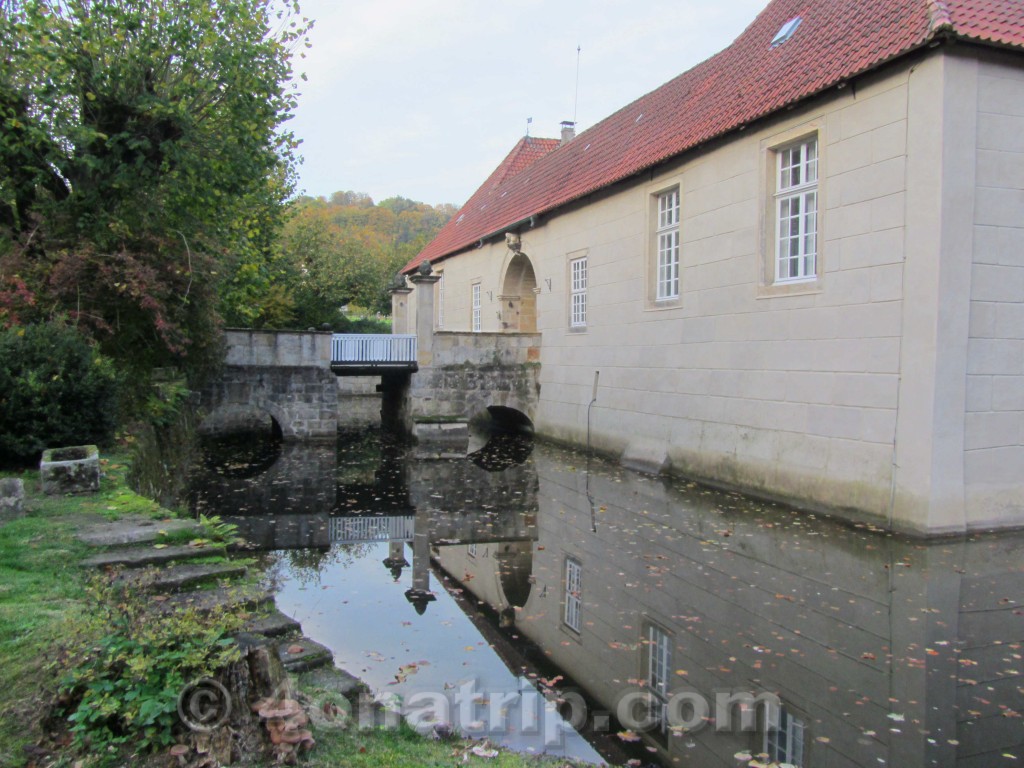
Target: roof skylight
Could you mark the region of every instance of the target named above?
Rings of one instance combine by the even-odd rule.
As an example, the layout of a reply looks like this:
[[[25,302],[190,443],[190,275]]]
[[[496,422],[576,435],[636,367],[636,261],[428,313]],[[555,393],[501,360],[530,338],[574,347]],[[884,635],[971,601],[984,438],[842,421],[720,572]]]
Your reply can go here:
[[[780,29],[772,40],[770,46],[772,48],[779,46],[791,38],[803,20],[798,16],[786,22]]]

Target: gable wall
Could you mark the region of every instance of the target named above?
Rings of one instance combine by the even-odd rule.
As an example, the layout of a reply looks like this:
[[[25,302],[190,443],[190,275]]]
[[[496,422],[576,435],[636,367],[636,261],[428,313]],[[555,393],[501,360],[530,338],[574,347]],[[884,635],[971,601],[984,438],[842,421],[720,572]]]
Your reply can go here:
[[[965,482],[968,508],[985,515],[979,522],[999,523],[1020,510],[1020,485],[1024,472],[1024,275],[1024,71],[997,60],[981,63],[977,76],[977,141],[976,192],[973,214],[973,261],[971,277],[971,307],[968,352]]]

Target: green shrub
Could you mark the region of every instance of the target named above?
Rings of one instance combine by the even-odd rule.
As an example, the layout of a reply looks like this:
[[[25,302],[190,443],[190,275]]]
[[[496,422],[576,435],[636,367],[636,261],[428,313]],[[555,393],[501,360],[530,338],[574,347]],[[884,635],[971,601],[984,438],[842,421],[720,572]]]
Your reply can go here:
[[[338,333],[391,334],[391,318],[365,317],[353,317],[341,316],[333,325],[333,330]]]
[[[57,322],[0,330],[0,462],[33,462],[48,447],[107,443],[113,435],[117,420],[117,379],[112,363],[104,357],[74,328]]]
[[[190,607],[163,612],[143,594],[121,594],[110,584],[98,579],[88,590],[95,608],[88,626],[79,626],[76,641],[83,647],[56,662],[67,670],[61,681],[61,694],[68,703],[65,711],[77,746],[84,751],[101,754],[122,745],[145,752],[167,747],[175,742],[176,731],[182,728],[178,710],[179,697],[187,685],[201,679],[210,678],[241,657],[238,647],[230,635],[242,627],[242,615],[221,609],[205,615]]]

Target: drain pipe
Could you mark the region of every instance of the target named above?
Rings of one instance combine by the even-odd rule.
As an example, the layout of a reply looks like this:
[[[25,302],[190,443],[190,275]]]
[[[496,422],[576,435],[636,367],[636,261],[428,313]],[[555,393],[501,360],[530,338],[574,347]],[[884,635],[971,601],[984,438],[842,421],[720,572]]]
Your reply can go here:
[[[592,394],[592,398],[588,406],[587,415],[587,456],[586,479],[586,493],[591,513],[591,522],[592,532],[597,533],[596,511],[594,499],[591,493],[590,486],[590,462],[592,454],[591,445],[591,421],[590,417],[592,405],[597,401],[597,391],[599,376],[599,370],[595,372]]]
[[[597,400],[597,392],[599,376],[599,371],[595,371],[592,394],[592,399],[588,405],[587,416],[587,445],[588,457],[591,452],[591,409],[593,405]]]

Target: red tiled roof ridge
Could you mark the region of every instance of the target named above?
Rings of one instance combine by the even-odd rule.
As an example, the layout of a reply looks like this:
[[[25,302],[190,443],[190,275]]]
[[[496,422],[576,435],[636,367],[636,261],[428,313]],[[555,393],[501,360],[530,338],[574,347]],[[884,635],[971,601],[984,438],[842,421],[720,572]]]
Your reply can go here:
[[[928,0],[928,11],[930,20],[929,27],[929,32],[933,34],[944,29],[954,30],[954,24],[949,9],[945,0]]]
[[[402,271],[410,271],[425,259],[436,261],[458,253],[504,231],[639,174],[685,152],[837,86],[934,41],[950,36],[1024,50],[1024,4],[1019,0],[773,0],[728,47],[610,115],[565,144],[548,149],[511,174],[513,159],[525,150],[522,139],[458,213]],[[802,21],[790,39],[774,47],[769,44],[782,25],[798,16]]]

